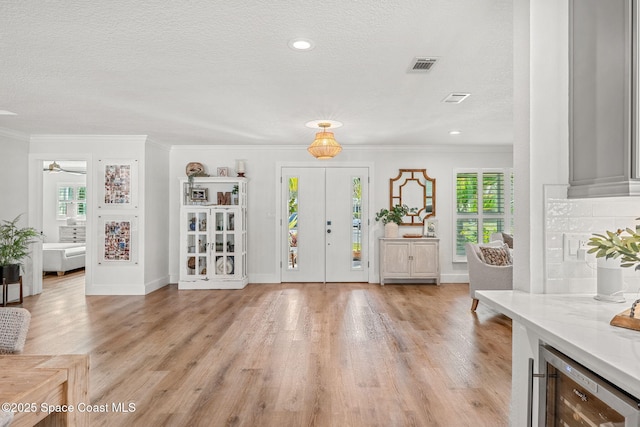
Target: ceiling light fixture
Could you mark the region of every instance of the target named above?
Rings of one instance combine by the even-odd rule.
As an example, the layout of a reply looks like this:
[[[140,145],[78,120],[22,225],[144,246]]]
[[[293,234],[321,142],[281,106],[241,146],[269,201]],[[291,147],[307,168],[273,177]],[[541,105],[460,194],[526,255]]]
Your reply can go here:
[[[313,49],[314,45],[313,42],[307,39],[297,38],[299,39],[294,39],[290,40],[288,44],[290,48],[300,51],[307,51]]]
[[[452,135],[460,135],[461,133],[461,131],[457,130],[453,130],[449,131],[449,134]]]
[[[315,139],[307,149],[315,158],[323,160],[332,158],[342,151],[342,148],[339,143],[335,140],[333,132],[327,132],[326,129],[330,127],[333,123],[322,121],[317,123],[317,127],[324,129],[320,132],[316,133]]]

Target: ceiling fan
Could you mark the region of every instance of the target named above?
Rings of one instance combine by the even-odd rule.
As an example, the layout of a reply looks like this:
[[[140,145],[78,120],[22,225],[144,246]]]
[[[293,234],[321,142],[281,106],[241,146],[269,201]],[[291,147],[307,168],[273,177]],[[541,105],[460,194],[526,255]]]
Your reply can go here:
[[[58,173],[62,172],[77,175],[85,175],[87,171],[73,170],[64,169],[55,161],[51,162],[48,167],[43,169],[43,171],[47,171],[50,173]]]

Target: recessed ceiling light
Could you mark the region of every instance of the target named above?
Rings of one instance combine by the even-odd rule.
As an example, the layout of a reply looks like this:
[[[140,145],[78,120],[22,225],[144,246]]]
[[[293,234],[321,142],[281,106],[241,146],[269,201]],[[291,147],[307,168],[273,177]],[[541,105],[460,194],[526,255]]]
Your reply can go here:
[[[17,115],[16,113],[6,110],[0,110],[0,115]]]
[[[460,103],[470,96],[470,93],[464,93],[458,92],[456,93],[450,93],[447,97],[442,100],[443,103],[452,103],[456,104]]]
[[[294,39],[290,40],[288,44],[290,48],[295,49],[293,50],[305,51],[313,49],[314,45],[312,41],[307,39],[297,38],[299,39]]]
[[[460,135],[461,133],[461,131],[457,130],[453,130],[449,131],[449,134],[452,135]]]

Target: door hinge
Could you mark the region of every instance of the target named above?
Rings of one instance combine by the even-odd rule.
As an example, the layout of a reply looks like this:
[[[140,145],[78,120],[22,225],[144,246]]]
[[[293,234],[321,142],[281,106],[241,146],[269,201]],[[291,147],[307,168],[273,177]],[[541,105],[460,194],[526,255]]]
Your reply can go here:
[[[282,261],[280,261],[280,268],[282,268]]]

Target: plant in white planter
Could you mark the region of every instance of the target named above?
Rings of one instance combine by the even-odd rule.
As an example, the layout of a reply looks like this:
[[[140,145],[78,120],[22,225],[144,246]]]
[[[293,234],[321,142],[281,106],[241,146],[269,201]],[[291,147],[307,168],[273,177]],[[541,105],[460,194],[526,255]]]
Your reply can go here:
[[[629,228],[624,230],[618,229],[616,232],[606,231],[606,235],[596,234],[589,239],[588,246],[593,246],[587,253],[595,253],[596,258],[604,258],[608,259],[612,258],[621,260],[620,267],[631,267],[635,266],[635,270],[640,270],[640,236],[638,226],[635,231]]]
[[[598,261],[598,271],[597,278],[598,296],[595,298],[616,302],[624,302],[624,297],[622,297],[623,283],[621,268],[635,267],[635,270],[640,270],[640,234],[638,234],[638,226],[635,231],[629,228],[624,230],[618,229],[616,232],[606,231],[606,235],[600,234],[595,234],[589,239],[588,246],[592,247],[587,253],[594,253]]]
[[[12,221],[4,220],[0,226],[0,269],[2,273],[2,278],[6,279],[7,283],[16,283],[19,279],[20,273],[20,269],[23,265],[24,259],[29,256],[29,246],[41,237],[40,233],[32,227],[24,227],[20,228],[17,224],[21,216],[21,214]]]
[[[385,226],[385,237],[398,237],[398,226],[403,223],[403,218],[410,213],[414,213],[417,212],[417,208],[410,208],[405,204],[401,205],[397,204],[390,209],[382,209],[376,214],[375,221],[382,221]]]

